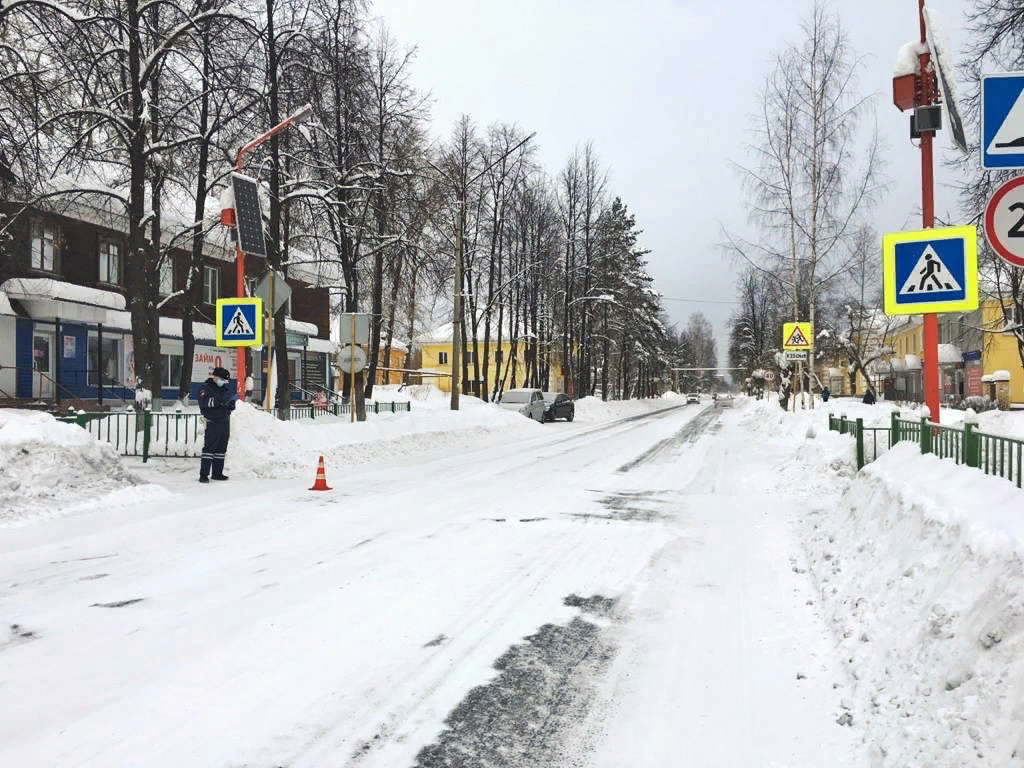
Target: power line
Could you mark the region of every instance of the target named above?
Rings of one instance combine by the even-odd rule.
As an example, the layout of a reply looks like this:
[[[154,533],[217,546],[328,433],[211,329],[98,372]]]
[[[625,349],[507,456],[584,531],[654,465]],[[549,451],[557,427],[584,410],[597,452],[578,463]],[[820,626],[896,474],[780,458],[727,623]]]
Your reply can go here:
[[[737,304],[741,302],[734,300],[706,299],[681,298],[661,296],[660,298],[665,301],[689,302],[694,303],[706,303],[729,304]]]

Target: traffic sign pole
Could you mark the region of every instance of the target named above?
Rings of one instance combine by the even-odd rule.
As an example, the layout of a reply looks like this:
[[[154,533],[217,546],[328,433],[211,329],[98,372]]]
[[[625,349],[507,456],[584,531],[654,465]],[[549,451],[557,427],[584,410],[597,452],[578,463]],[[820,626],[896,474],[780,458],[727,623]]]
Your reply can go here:
[[[925,401],[931,413],[931,420],[937,424],[940,420],[939,374],[938,365],[938,322],[936,313],[925,313],[923,317],[923,381]],[[934,228],[933,132],[923,132],[920,139],[922,179],[922,200],[923,228],[928,229]],[[930,54],[927,44],[927,35],[924,11],[925,7],[925,0],[918,0],[919,10],[920,36],[922,47],[922,52],[919,57],[922,87],[922,99],[924,105],[931,105],[933,100],[932,81],[929,71]]]

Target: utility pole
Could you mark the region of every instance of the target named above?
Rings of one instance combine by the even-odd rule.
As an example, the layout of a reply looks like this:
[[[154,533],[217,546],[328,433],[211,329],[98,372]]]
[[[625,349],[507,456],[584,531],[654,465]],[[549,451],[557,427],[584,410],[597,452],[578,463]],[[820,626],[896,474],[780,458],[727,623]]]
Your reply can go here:
[[[930,412],[932,421],[936,423],[940,421],[939,374],[938,365],[938,322],[936,313],[924,313],[923,318],[923,380],[925,400]],[[934,229],[933,131],[922,132],[920,140],[921,159],[923,229]],[[930,55],[927,43],[927,31],[924,12],[926,0],[918,0],[921,49],[919,60],[922,106],[933,105],[932,77],[929,72]]]
[[[466,179],[466,167],[459,169],[463,177],[457,182],[453,182],[451,178],[432,163],[428,163],[433,169],[457,187],[459,197],[456,230],[454,288],[453,297],[453,314],[452,347],[450,357],[452,372],[450,410],[459,410],[462,379],[462,347],[461,322],[463,318],[464,262],[464,236],[466,213],[466,199],[469,187],[493,167],[522,147],[537,134],[534,132],[506,151],[471,178]]]
[[[463,233],[465,225],[465,206],[466,190],[464,185],[460,187],[455,250],[455,263],[453,311],[452,348],[450,359],[452,368],[450,410],[460,410],[460,393],[462,381],[461,370],[461,353],[462,349],[461,328],[461,322],[463,314],[462,299],[464,278],[463,273]]]

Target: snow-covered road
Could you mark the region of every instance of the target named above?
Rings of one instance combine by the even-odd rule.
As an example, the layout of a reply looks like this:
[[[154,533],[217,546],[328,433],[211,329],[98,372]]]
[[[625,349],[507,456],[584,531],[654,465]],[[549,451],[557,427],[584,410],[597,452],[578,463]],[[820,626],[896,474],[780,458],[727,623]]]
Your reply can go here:
[[[604,424],[556,424],[486,449],[351,469],[329,467],[330,493],[312,493],[293,481],[266,480],[187,488],[147,507],[99,511],[8,529],[0,541],[0,615],[12,628],[0,646],[0,766],[254,766],[519,766],[710,766],[730,768],[856,765],[851,730],[839,726],[842,672],[836,669],[792,531],[796,510],[778,486],[778,464],[743,433],[731,410],[704,405],[673,408]]]

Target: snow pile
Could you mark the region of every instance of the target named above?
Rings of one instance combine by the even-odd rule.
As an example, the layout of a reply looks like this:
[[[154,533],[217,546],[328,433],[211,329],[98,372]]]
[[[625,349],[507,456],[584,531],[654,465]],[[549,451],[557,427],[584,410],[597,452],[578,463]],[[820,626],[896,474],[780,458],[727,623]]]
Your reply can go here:
[[[42,512],[78,508],[86,501],[91,507],[100,504],[106,495],[138,484],[139,480],[125,469],[111,445],[94,439],[87,431],[76,425],[59,422],[48,414],[3,408],[0,412],[0,521],[9,522]]]
[[[849,674],[841,686],[846,709],[875,767],[923,765],[945,768],[1024,765],[1024,627],[1024,492],[1005,480],[921,453],[917,443],[902,442],[860,472],[855,472],[853,437],[827,431],[828,408],[784,414],[773,402],[760,401],[741,406],[740,416],[759,444],[778,455],[776,485],[804,498],[808,509],[800,526],[807,566],[819,596],[818,609],[833,630],[834,644]],[[866,424],[886,424],[893,408],[848,402],[841,409],[848,418],[864,417]],[[1024,426],[1024,414],[998,413],[977,416],[991,431],[1006,434]],[[943,410],[943,423],[964,420],[964,412]],[[904,417],[917,417],[920,411],[902,410]]]
[[[857,475],[838,506],[815,510],[807,520],[807,550],[826,613],[835,630],[837,644],[851,674],[852,713],[862,727],[865,743],[876,747],[879,765],[929,765],[941,768],[1024,765],[1024,713],[1018,705],[1024,695],[1024,494],[1010,483],[920,453],[916,445],[901,444]]]
[[[601,422],[645,414],[671,407],[679,407],[678,396],[636,400],[622,400],[604,401],[598,396],[588,396],[574,401],[575,411],[574,420],[582,422]]]
[[[471,397],[461,397],[460,411],[450,411],[446,403],[442,406],[434,394],[427,392],[421,402],[414,399],[411,412],[369,414],[366,422],[352,424],[348,415],[338,417],[328,416],[283,422],[246,403],[239,404],[231,419],[231,433],[225,472],[242,477],[305,477],[312,474],[319,456],[324,455],[329,470],[349,464],[363,464],[423,453],[441,453],[476,448],[495,438],[518,432],[527,438],[545,427],[516,413],[505,411]]]

